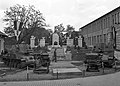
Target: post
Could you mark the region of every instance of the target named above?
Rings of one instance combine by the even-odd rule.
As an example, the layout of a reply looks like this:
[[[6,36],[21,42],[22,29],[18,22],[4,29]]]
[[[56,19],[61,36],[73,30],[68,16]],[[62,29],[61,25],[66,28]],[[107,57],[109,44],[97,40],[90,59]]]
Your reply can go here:
[[[117,70],[116,65],[116,60],[115,63],[115,72]]]
[[[29,80],[29,76],[28,69],[28,65],[27,67],[27,80]]]
[[[84,68],[82,71],[82,76],[85,77],[85,75],[87,64],[83,64]]]
[[[33,36],[31,36],[30,41],[30,47],[33,48],[35,47],[35,37]]]
[[[47,62],[47,73],[49,73],[49,62]]]
[[[10,71],[11,69],[12,64],[11,66],[12,61],[11,63],[11,57],[10,60]]]
[[[103,73],[104,75],[104,63],[102,61],[102,65]]]
[[[83,77],[85,77],[85,70],[83,70],[82,73]]]
[[[57,70],[57,80],[58,78],[58,68]]]

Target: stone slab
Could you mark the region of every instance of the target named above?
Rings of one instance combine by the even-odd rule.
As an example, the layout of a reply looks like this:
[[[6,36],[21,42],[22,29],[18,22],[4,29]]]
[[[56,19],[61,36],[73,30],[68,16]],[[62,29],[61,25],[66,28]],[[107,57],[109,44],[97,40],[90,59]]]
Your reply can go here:
[[[57,73],[60,74],[72,74],[72,75],[76,74],[80,75],[78,74],[82,74],[82,71],[77,68],[57,68],[53,69],[52,73],[54,74],[52,75],[57,75]]]
[[[50,68],[54,69],[55,68],[75,68],[75,67],[72,63],[71,65],[71,61],[59,61],[57,62],[51,62],[50,67]]]

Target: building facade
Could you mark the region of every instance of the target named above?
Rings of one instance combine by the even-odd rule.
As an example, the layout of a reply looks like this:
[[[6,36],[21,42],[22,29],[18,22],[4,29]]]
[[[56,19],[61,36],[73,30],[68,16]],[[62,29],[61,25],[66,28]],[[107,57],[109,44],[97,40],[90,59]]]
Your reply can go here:
[[[116,46],[116,49],[117,47],[120,51],[120,7],[117,8],[102,16],[88,24],[80,28],[81,32],[83,36],[87,46],[91,46],[102,47],[111,47]],[[115,42],[115,46],[114,44]]]
[[[0,32],[0,56],[3,51],[4,53],[4,38],[8,36],[4,34],[5,33]]]

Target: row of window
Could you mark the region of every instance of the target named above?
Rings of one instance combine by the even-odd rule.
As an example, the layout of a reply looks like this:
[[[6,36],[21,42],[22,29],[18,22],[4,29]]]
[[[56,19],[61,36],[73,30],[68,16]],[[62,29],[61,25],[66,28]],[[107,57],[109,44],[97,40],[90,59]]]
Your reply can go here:
[[[115,24],[120,24],[120,12],[116,12],[113,16],[112,14],[112,22],[113,26]]]
[[[110,14],[92,23],[88,25],[83,28],[82,27],[82,31],[83,35],[90,33],[91,33],[102,30],[108,28],[109,28],[114,25],[116,24],[120,24],[120,12],[117,12],[111,15]]]
[[[120,31],[117,31],[116,36],[116,49],[119,49],[120,51]]]
[[[86,38],[86,40],[85,40],[88,46],[89,45],[95,45],[100,43],[104,43],[107,44],[108,42],[108,34],[102,34],[104,35],[99,35]]]

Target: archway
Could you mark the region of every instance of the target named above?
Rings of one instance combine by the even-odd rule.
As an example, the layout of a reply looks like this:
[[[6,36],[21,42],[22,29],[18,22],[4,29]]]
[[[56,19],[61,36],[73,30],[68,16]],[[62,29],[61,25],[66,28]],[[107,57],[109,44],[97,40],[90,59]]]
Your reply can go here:
[[[55,40],[54,45],[58,45],[58,41],[57,43]]]

